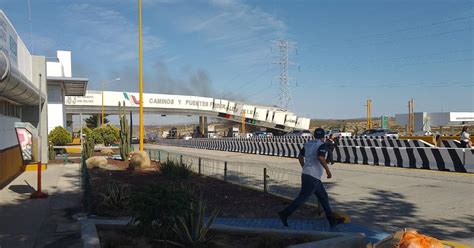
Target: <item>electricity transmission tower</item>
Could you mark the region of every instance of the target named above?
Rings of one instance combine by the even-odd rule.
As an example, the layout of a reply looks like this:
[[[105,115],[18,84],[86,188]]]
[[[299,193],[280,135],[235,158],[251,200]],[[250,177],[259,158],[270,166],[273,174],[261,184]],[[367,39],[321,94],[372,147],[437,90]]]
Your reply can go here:
[[[286,110],[291,99],[290,88],[290,80],[293,79],[289,77],[288,74],[289,65],[293,64],[289,60],[289,52],[292,50],[296,50],[296,43],[285,40],[277,40],[273,42],[279,52],[279,57],[278,61],[274,62],[274,64],[278,64],[280,69],[280,74],[276,77],[279,81],[279,105]]]

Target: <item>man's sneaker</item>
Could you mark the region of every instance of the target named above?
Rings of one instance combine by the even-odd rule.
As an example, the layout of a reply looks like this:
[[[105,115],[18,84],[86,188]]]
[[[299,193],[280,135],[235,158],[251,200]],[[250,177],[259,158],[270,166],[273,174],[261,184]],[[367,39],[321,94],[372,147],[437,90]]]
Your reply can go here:
[[[341,217],[339,218],[338,218],[333,217],[329,219],[329,223],[331,228],[343,223],[344,223],[345,219]]]
[[[288,216],[287,215],[283,213],[283,210],[282,212],[278,212],[278,215],[282,223],[285,227],[288,227],[288,223],[287,220]]]

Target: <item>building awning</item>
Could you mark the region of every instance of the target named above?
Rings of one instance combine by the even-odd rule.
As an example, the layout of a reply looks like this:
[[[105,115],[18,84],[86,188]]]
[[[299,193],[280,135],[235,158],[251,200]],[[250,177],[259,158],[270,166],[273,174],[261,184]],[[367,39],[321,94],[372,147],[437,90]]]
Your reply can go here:
[[[65,96],[85,96],[88,80],[87,78],[81,78],[59,77],[47,77],[48,84],[49,83],[57,83],[62,84],[65,90]]]

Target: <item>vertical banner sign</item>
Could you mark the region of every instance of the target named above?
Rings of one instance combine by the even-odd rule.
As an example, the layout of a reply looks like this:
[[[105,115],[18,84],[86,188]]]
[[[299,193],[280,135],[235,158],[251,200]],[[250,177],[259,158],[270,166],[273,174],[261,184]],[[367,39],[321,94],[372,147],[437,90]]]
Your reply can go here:
[[[388,116],[381,116],[381,128],[388,128]]]

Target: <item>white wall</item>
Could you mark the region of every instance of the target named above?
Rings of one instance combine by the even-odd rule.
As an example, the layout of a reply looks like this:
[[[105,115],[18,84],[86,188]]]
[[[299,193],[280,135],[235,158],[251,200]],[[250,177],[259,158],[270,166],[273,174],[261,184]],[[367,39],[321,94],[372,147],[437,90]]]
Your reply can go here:
[[[56,85],[52,84],[48,86],[48,112],[47,110],[48,116],[48,133],[57,126],[65,127],[65,116],[66,114],[64,110],[63,90],[61,85]]]
[[[64,108],[63,104],[50,104],[52,103],[48,104],[48,133],[53,129],[58,126],[65,127],[65,123]]]
[[[56,62],[52,62],[48,61],[47,64],[47,76],[56,77],[62,77],[63,73],[62,70],[62,66],[60,63]]]
[[[47,64],[47,75],[53,77],[72,77],[71,58],[71,52],[69,51],[57,51],[57,55],[58,61],[48,61]]]
[[[12,117],[1,115],[0,116],[0,149],[5,149],[13,146],[18,145],[18,140],[15,129],[15,122],[20,122],[20,119]]]
[[[18,68],[21,73],[29,80],[31,81],[36,88],[39,88],[38,82],[34,82],[32,79],[32,57],[26,46],[20,38],[18,38],[17,43],[18,64]]]

